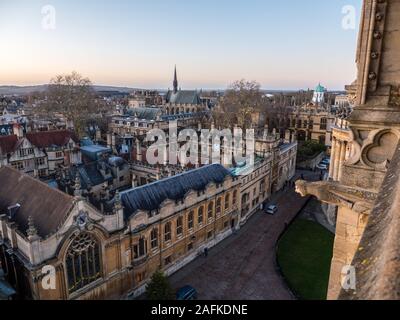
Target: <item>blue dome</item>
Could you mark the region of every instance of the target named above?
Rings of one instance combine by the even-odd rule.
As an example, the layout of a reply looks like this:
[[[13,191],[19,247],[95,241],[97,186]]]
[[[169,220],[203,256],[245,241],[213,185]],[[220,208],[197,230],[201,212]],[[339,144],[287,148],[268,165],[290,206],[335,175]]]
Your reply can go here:
[[[326,90],[327,89],[320,84],[319,83],[315,90],[316,92],[320,93],[324,93]]]

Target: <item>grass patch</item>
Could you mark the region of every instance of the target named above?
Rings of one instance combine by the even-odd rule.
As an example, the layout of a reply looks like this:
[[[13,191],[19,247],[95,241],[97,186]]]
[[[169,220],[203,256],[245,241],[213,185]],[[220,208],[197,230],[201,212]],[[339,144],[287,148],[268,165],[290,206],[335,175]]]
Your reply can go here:
[[[278,244],[277,258],[283,274],[291,287],[301,299],[310,300],[326,300],[329,279],[330,267],[333,251],[334,235],[316,222],[303,219],[298,219],[291,225]]]

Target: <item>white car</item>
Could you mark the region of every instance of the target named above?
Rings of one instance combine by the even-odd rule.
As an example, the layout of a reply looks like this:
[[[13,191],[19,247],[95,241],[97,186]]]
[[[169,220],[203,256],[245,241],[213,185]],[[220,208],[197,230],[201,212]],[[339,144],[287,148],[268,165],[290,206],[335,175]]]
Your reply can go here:
[[[265,210],[266,213],[271,215],[275,215],[277,213],[278,209],[279,208],[275,205],[272,205],[268,206]]]

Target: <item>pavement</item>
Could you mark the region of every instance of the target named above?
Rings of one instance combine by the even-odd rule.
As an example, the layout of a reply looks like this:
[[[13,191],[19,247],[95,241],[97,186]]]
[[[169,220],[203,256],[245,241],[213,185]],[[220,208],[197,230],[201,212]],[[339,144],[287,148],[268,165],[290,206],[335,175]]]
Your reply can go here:
[[[210,250],[207,257],[199,257],[170,277],[171,283],[175,290],[186,285],[190,285],[197,289],[199,300],[292,300],[296,298],[286,284],[276,264],[276,245],[281,235],[307,203],[310,197],[303,198],[294,192],[294,186],[276,194],[272,197],[271,202],[278,205],[279,211],[275,216],[268,215],[262,212],[258,212],[237,232]],[[320,175],[309,171],[302,171],[297,173],[297,177],[303,174],[306,180],[316,180]]]

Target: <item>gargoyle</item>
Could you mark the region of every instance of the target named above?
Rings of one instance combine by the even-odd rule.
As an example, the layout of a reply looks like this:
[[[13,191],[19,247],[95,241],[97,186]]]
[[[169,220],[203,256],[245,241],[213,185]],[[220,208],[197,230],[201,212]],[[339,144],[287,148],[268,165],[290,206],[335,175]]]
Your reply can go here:
[[[366,190],[361,190],[341,185],[335,182],[322,181],[314,182],[307,182],[302,180],[296,181],[296,192],[300,194],[304,197],[310,195],[312,195],[319,199],[320,201],[338,206],[345,207],[360,213],[367,213],[372,210],[377,194]]]

